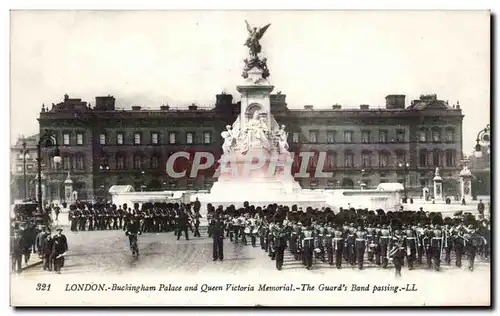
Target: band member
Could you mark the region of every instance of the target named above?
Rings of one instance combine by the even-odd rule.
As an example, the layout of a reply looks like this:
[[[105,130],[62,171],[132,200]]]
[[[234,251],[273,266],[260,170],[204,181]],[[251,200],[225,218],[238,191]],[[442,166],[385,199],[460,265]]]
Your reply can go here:
[[[406,255],[408,264],[408,269],[412,271],[414,267],[414,263],[417,257],[417,239],[416,232],[409,226],[411,225],[407,225],[405,228],[403,233],[405,236]]]
[[[314,233],[312,228],[309,223],[307,223],[305,228],[302,233],[302,245],[304,262],[303,262],[308,270],[311,269],[313,261],[314,239]]]
[[[274,226],[273,233],[273,237],[274,245],[276,253],[276,269],[281,270],[283,265],[284,257],[284,252],[286,245],[286,235],[285,228],[282,221],[278,221],[277,225]]]
[[[325,227],[324,232],[324,237],[326,254],[327,260],[329,264],[329,265],[333,265],[334,252],[333,243],[334,232],[333,223],[331,223]]]
[[[188,230],[189,222],[189,217],[186,211],[185,210],[181,210],[178,216],[177,221],[177,240],[179,240],[183,231],[185,234],[185,240],[189,240]]]
[[[392,258],[394,263],[396,276],[401,276],[401,270],[404,262],[405,250],[405,246],[404,244],[405,240],[404,236],[400,230],[401,226],[401,222],[398,220],[393,220],[391,225],[394,229],[391,238],[391,249],[389,253],[388,252],[388,257]]]
[[[219,260],[223,261],[223,248],[224,228],[224,224],[218,216],[214,220],[213,225],[211,231],[212,238],[213,240],[213,261]]]
[[[388,253],[390,245],[391,240],[390,231],[386,223],[385,223],[381,225],[380,234],[380,253],[382,261],[382,268],[387,268],[388,264],[388,257],[389,259]]]
[[[359,270],[363,269],[364,260],[364,256],[366,247],[366,239],[367,233],[363,226],[361,222],[360,222],[356,232],[355,235],[355,242],[356,256]]]
[[[451,233],[453,237],[453,247],[455,251],[456,261],[456,266],[461,268],[462,264],[462,255],[463,255],[467,240],[465,239],[464,235],[466,231],[465,227],[460,223],[459,222],[451,231]]]
[[[345,247],[344,251],[346,252],[346,259],[348,263],[352,266],[354,266],[356,262],[356,247],[355,249],[356,241],[356,230],[353,225],[354,224],[350,224],[347,230],[348,231],[347,236],[345,242]]]
[[[341,269],[342,261],[342,257],[344,245],[344,232],[343,232],[341,224],[337,224],[335,228],[333,233],[332,248],[335,254],[335,264],[337,269]]]
[[[443,250],[444,244],[444,239],[443,241],[444,234],[442,229],[440,225],[442,224],[442,218],[436,215],[433,220],[434,226],[432,230],[431,251],[434,263],[435,270],[438,271],[440,270],[441,254]]]
[[[451,218],[448,217],[444,219],[444,224],[445,224],[443,228],[444,239],[445,259],[446,264],[449,265],[451,264],[451,252],[453,248],[453,236],[451,232],[451,226],[452,222]]]

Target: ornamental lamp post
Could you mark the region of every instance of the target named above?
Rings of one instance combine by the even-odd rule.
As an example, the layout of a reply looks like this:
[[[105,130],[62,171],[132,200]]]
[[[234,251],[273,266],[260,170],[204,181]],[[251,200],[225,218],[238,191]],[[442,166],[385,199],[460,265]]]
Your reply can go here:
[[[50,148],[55,147],[53,160],[56,165],[61,163],[62,158],[61,158],[56,136],[47,130],[46,129],[42,135],[41,135],[39,140],[37,144],[37,155],[36,162],[37,160],[38,183],[38,187],[39,187],[37,199],[40,212],[44,211],[43,210],[42,193],[42,166],[41,168],[42,162],[42,154],[41,152],[42,148]]]
[[[27,200],[28,190],[26,166],[26,163],[27,159],[30,159],[29,151],[27,148],[27,146],[25,138],[23,138],[22,148],[21,150],[21,154],[23,161],[23,173],[24,193],[24,200]]]
[[[477,135],[475,149],[474,156],[477,158],[481,158],[483,154],[482,149],[483,147],[487,147],[487,153],[490,154],[491,134],[491,129],[490,124],[486,124],[488,125],[483,129],[479,131]]]

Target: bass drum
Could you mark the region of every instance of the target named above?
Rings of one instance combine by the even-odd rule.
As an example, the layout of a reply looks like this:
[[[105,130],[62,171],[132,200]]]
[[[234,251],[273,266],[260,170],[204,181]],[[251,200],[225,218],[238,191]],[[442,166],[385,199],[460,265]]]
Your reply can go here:
[[[250,227],[246,227],[244,230],[245,234],[250,234]]]

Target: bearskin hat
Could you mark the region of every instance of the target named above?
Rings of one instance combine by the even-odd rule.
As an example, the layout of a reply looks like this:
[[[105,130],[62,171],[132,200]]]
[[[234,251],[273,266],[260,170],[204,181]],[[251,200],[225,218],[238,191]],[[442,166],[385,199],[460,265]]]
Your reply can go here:
[[[401,230],[403,226],[401,220],[396,218],[395,218],[391,220],[390,225],[391,226],[393,230]]]
[[[436,215],[431,218],[431,224],[434,225],[443,225],[443,218],[440,216]]]
[[[382,209],[377,209],[376,212],[379,216],[385,215],[385,211]]]
[[[445,217],[443,220],[444,225],[452,225],[453,223],[452,219],[449,217]]]

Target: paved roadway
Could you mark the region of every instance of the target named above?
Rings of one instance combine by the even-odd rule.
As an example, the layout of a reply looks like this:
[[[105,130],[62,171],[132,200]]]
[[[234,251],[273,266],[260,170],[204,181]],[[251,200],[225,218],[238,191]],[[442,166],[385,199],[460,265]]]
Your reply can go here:
[[[133,259],[128,246],[128,239],[122,230],[85,232],[71,232],[66,228],[64,233],[68,236],[69,250],[61,276],[44,270],[39,266],[25,270],[21,275],[13,277],[11,285],[12,296],[18,303],[43,304],[114,304],[121,307],[124,301],[131,305],[176,303],[180,305],[203,304],[207,305],[234,304],[248,304],[335,305],[419,305],[426,304],[436,306],[451,304],[455,305],[488,304],[490,292],[490,274],[489,263],[483,261],[477,262],[475,272],[468,271],[465,266],[461,269],[454,267],[443,266],[442,272],[424,269],[409,271],[404,268],[402,278],[395,278],[393,269],[381,269],[372,265],[361,271],[344,265],[342,271],[319,262],[309,271],[291,257],[288,251],[285,252],[285,263],[282,271],[275,270],[275,263],[258,247],[245,246],[224,240],[224,261],[212,262],[212,241],[206,235],[206,230],[201,232],[203,237],[187,241],[182,237],[178,242],[172,233],[147,233],[139,237],[140,259]],[[135,284],[160,282],[178,284],[221,284],[231,283],[244,285],[265,283],[271,285],[302,283],[335,285],[341,282],[364,285],[415,284],[419,287],[419,292],[396,295],[361,294],[313,292],[300,294],[302,292],[254,292],[246,294],[241,292],[199,293],[197,297],[183,296],[168,297],[161,293],[138,295],[133,292],[112,292],[105,295],[76,292],[63,292],[64,286],[69,283],[96,282],[109,284],[118,282]],[[31,291],[28,296],[23,296],[27,289],[34,287],[34,282],[53,283],[55,296],[43,296],[38,292]],[[36,300],[30,299],[31,295],[38,295]]]
[[[227,239],[224,240],[224,261],[212,262],[212,240],[207,237],[206,229],[201,229],[202,238],[194,238],[190,232],[190,240],[185,240],[184,235],[178,242],[172,232],[168,233],[145,233],[139,237],[139,243],[140,255],[139,259],[132,258],[128,243],[128,239],[122,230],[83,232],[71,232],[66,228],[65,233],[68,239],[69,248],[63,273],[72,275],[89,273],[109,273],[120,274],[128,272],[151,272],[155,271],[188,273],[193,272],[211,272],[224,271],[235,273],[251,270],[275,270],[275,264],[258,245],[254,248],[250,245],[245,246],[231,242]],[[305,270],[301,264],[293,259],[290,253],[286,249],[284,271],[295,272]],[[336,270],[327,264],[318,261],[312,273],[325,273]],[[476,260],[477,274],[489,269],[489,263],[482,260]],[[28,275],[51,274],[40,270],[40,266],[26,270],[23,274]],[[384,273],[393,273],[393,269],[383,270],[368,264],[366,271],[379,270]],[[460,270],[458,268],[443,266],[444,272]],[[421,272],[426,273],[431,272],[424,269],[417,269],[407,273]],[[357,270],[344,264],[344,271]]]

